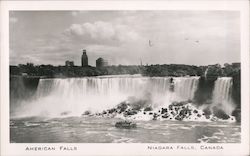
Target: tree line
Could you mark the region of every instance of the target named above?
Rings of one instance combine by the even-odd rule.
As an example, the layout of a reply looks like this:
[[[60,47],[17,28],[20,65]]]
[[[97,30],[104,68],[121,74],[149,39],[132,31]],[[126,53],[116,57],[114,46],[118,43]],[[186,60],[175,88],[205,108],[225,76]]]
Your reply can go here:
[[[99,68],[94,67],[90,66],[83,67],[77,66],[64,66],[42,65],[35,65],[31,63],[21,64],[17,66],[10,66],[10,75],[37,76],[41,76],[53,78],[54,77],[79,77],[90,76],[111,75],[134,74],[141,74],[144,76],[172,76],[176,77],[185,76],[204,76],[210,78],[222,76],[227,76],[232,77],[239,76],[240,72],[240,64],[238,63],[228,64],[224,64],[224,67],[218,64],[206,66],[199,66],[179,64],[174,64],[152,65],[141,66],[139,65],[126,65],[110,66]]]

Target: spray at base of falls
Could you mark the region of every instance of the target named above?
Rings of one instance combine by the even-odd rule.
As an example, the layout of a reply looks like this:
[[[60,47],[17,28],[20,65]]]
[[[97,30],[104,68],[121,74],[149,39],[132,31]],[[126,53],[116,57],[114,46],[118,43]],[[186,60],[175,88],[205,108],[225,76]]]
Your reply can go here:
[[[34,100],[22,101],[22,107],[19,108],[17,116],[40,116],[55,117],[67,115],[78,116],[82,115],[83,112],[88,111],[95,113],[99,113],[114,108],[123,101],[129,101],[133,104],[133,98],[138,100],[141,108],[152,107],[153,110],[157,111],[162,108],[168,108],[173,102],[192,101],[199,84],[199,77],[153,77],[131,76],[126,75],[124,76],[104,76],[96,77],[78,78],[56,79],[40,79],[36,95]],[[218,104],[221,99],[215,96],[215,95],[226,97],[230,92],[230,85],[228,88],[228,85],[231,81],[220,78],[215,82],[214,96],[213,100]],[[222,105],[227,106],[226,102]],[[191,103],[190,106],[195,107]],[[226,101],[223,97],[222,100]],[[226,112],[230,112],[230,108],[229,110]]]

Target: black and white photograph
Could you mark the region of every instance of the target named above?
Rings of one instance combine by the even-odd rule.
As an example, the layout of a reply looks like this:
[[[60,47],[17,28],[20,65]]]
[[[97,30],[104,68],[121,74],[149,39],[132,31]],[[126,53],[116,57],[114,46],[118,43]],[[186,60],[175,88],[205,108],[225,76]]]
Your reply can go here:
[[[240,14],[236,11],[123,11],[10,11],[10,142],[16,143],[147,143],[240,143],[241,129],[240,124],[241,120],[240,77],[241,66],[240,59]]]
[[[102,5],[98,2],[75,2],[65,3],[33,2],[7,2],[2,5],[2,15],[3,19],[1,40],[1,58],[1,127],[1,146],[6,156],[21,155],[113,155],[161,155],[210,154],[227,153],[232,155],[238,152],[242,155],[248,153],[249,137],[249,50],[246,26],[249,26],[249,19],[244,22],[248,16],[243,2],[222,2],[215,6],[216,2],[198,3],[191,7],[190,3],[172,2],[138,2],[139,6],[134,6],[132,2],[107,2]]]

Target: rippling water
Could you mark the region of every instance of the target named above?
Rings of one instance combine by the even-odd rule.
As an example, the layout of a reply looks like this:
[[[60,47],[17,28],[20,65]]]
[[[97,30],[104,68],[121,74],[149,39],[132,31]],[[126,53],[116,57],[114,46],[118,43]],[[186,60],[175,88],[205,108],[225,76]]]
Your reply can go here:
[[[241,129],[239,123],[215,122],[202,122],[180,121],[135,121],[137,124],[137,128],[133,129],[119,129],[114,126],[116,122],[122,120],[115,118],[81,117],[72,117],[48,119],[36,117],[26,118],[12,119],[10,122],[10,139],[12,143],[198,143],[202,142],[213,143],[240,143],[240,133]]]

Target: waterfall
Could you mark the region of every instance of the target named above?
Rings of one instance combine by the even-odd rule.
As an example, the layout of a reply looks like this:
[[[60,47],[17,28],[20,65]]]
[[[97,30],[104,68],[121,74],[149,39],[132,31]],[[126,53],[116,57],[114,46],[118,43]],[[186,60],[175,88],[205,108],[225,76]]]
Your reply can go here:
[[[209,69],[209,66],[208,66],[205,71],[204,76],[206,80],[207,78],[207,73]]]
[[[189,101],[193,100],[195,93],[198,89],[199,77],[145,77],[138,75],[134,76],[128,75],[118,75],[116,76],[101,76],[95,77],[73,78],[40,79],[35,93],[33,97],[29,99],[18,100],[19,104],[15,105],[15,107],[11,107],[14,111],[16,116],[61,116],[61,114],[67,114],[75,116],[80,116],[83,112],[88,111],[95,113],[116,107],[120,103],[125,101],[129,102],[138,101],[144,101],[145,107],[149,105],[155,110],[167,107],[174,102]],[[231,97],[232,91],[232,78],[228,77],[222,77],[215,80],[214,89],[212,95],[212,104],[205,106],[211,108],[215,107],[223,110],[226,114],[230,115],[235,108],[234,104]]]
[[[213,105],[218,107],[224,110],[227,114],[231,114],[235,107],[232,100],[231,96],[232,92],[232,84],[233,86],[232,78],[230,77],[220,77],[222,78],[217,78],[217,81],[216,79],[213,93]]]
[[[192,100],[194,96],[195,92],[196,91],[198,87],[199,77],[191,77],[193,78],[187,77],[177,77],[179,78],[174,78],[174,91],[178,97],[175,97],[175,100],[179,98],[179,102],[180,101]]]
[[[50,94],[54,94],[55,95],[69,98],[70,97],[85,96],[89,96],[93,95],[100,96],[104,95],[106,96],[115,95],[119,93],[130,95],[134,95],[144,91],[148,91],[154,94],[161,94],[165,93],[169,90],[170,82],[170,78],[157,78],[135,77],[95,77],[93,78],[80,78],[58,79],[41,79],[38,87],[37,94],[38,98],[46,96]]]
[[[74,115],[81,115],[86,110],[94,112],[98,112],[115,107],[118,104],[128,99],[128,97],[135,97],[142,100],[149,99],[152,107],[154,108],[169,104],[174,101],[183,101],[192,100],[198,85],[199,77],[149,77],[125,75],[126,76],[117,75],[119,76],[102,76],[94,77],[76,78],[40,79],[35,96],[36,97],[29,101],[24,101],[26,106],[26,107],[18,110],[24,114],[35,115],[43,115],[47,116],[51,115],[57,116],[64,112],[68,112]],[[170,85],[174,86],[172,91]]]

